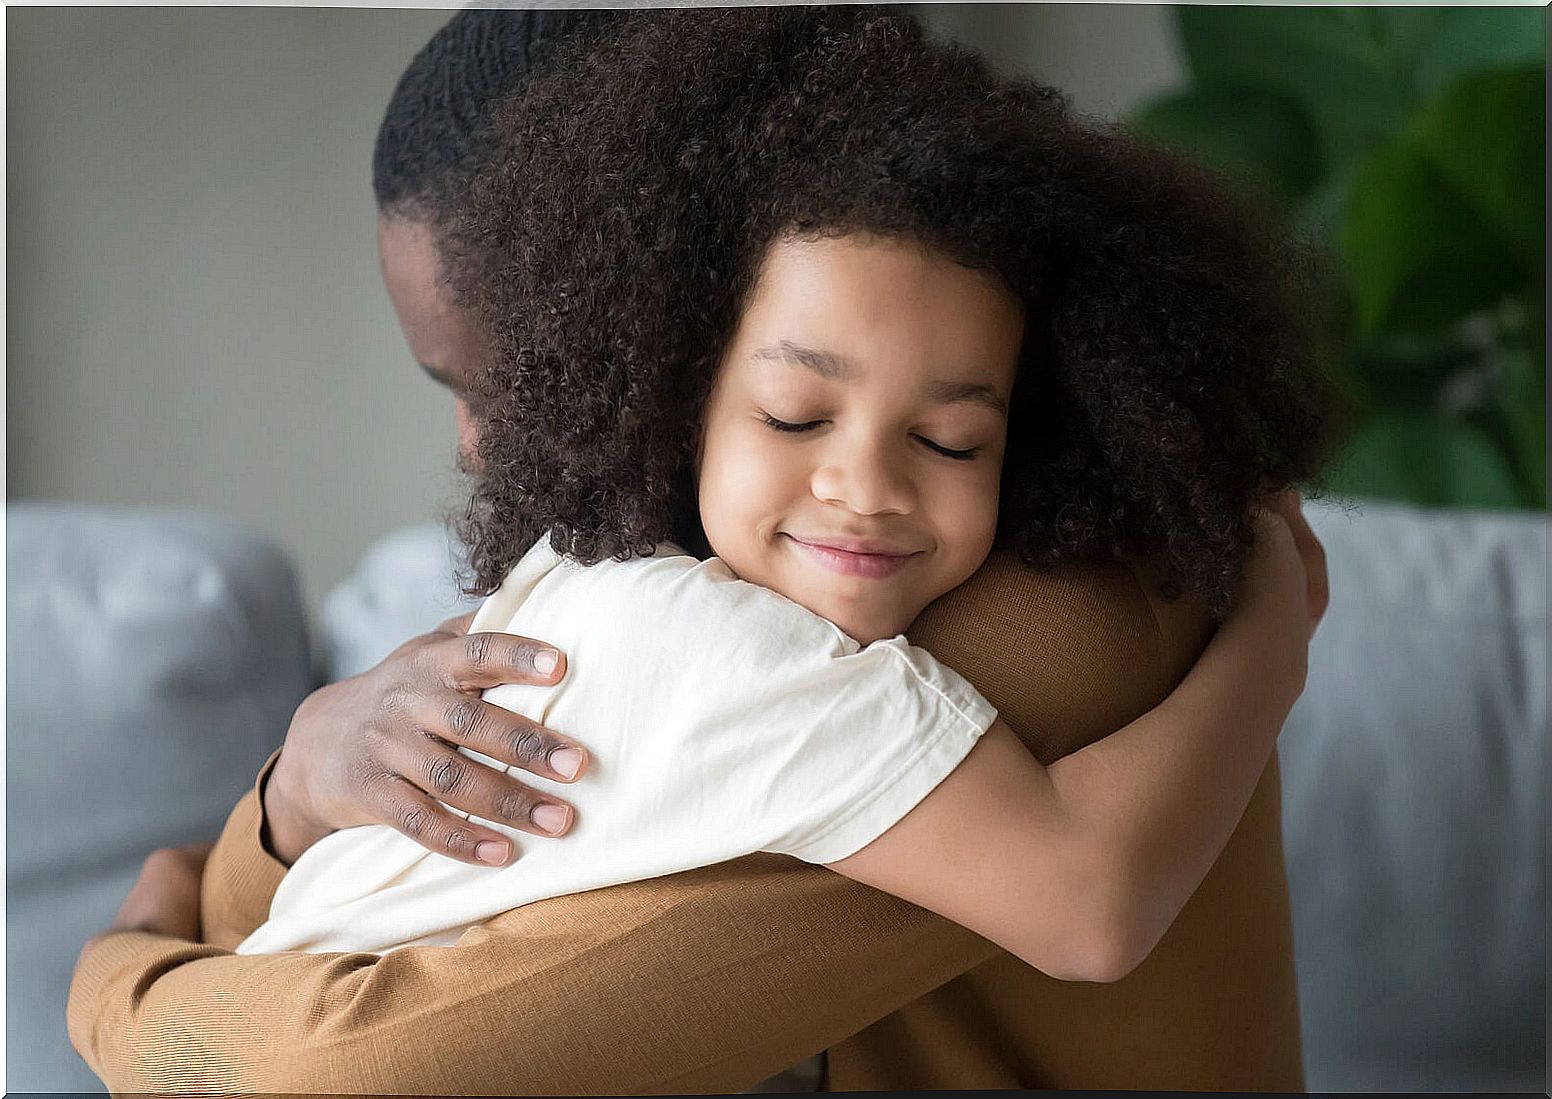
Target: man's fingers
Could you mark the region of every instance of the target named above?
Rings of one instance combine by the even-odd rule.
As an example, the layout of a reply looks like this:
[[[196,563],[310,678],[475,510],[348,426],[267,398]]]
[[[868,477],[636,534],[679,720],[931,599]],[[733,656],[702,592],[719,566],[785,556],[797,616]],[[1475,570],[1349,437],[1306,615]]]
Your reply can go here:
[[[448,810],[447,806],[533,835],[551,837],[565,834],[576,818],[572,808],[450,749],[428,753],[405,774],[396,774],[386,783],[379,803],[382,820],[428,849],[472,864],[503,865],[510,861],[512,844],[506,836],[472,820],[467,820]]]
[[[535,835],[554,836],[564,834],[572,824],[575,812],[564,801],[538,791],[501,772],[446,746],[439,746],[428,740],[427,747],[403,774],[412,775],[421,788],[438,800],[461,811]]]
[[[394,828],[429,850],[467,863],[500,867],[510,862],[514,853],[512,842],[500,833],[456,816],[403,776],[393,776],[382,784],[377,802],[381,822]]]
[[[566,666],[565,655],[552,646],[536,640],[500,632],[478,632],[449,639],[427,650],[438,663],[442,680],[455,690],[469,692],[509,683],[549,685],[563,677]]]
[[[582,747],[521,715],[469,695],[448,691],[420,699],[415,719],[421,729],[444,740],[541,776],[563,782],[574,781],[584,773],[589,758]]]

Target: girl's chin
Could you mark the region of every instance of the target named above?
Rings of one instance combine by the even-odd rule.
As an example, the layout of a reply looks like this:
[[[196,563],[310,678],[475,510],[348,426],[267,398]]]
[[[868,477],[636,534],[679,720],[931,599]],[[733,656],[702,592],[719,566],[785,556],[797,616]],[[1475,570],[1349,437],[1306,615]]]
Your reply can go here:
[[[797,598],[787,592],[777,591],[816,615],[829,621],[844,633],[864,647],[876,640],[893,637],[904,630],[888,630],[877,622],[859,618],[853,613],[849,613],[822,600]]]
[[[893,623],[864,619],[860,620],[853,616],[842,614],[829,614],[816,610],[815,612],[826,618],[859,644],[864,647],[876,641],[892,638],[904,632],[905,625],[895,629]]]

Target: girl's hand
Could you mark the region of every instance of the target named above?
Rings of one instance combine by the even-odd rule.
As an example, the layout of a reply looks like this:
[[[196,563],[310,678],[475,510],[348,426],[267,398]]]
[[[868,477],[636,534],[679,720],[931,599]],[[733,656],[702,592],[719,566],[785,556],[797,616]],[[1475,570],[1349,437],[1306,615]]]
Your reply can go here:
[[[1303,515],[1300,493],[1290,488],[1271,499],[1256,520],[1256,542],[1247,571],[1241,598],[1253,597],[1252,592],[1261,592],[1261,587],[1288,584],[1288,593],[1302,591],[1308,638],[1312,637],[1329,604],[1329,589],[1324,549]]]
[[[1297,490],[1289,490],[1279,495],[1274,508],[1287,524],[1303,563],[1307,581],[1306,600],[1310,635],[1313,636],[1329,605],[1329,585],[1325,551],[1302,513],[1301,498]]]
[[[1268,672],[1286,671],[1291,677],[1295,695],[1302,690],[1307,670],[1308,645],[1329,601],[1323,549],[1303,517],[1298,493],[1290,489],[1271,500],[1255,518],[1255,541],[1241,585],[1234,616],[1258,624],[1256,635],[1269,643]]]
[[[336,829],[365,824],[388,824],[431,850],[470,863],[505,865],[513,849],[506,836],[449,812],[438,802],[536,835],[562,834],[572,825],[572,807],[456,751],[459,745],[550,779],[570,782],[585,772],[587,757],[582,747],[514,713],[479,699],[480,690],[502,683],[554,684],[565,674],[565,657],[544,643],[502,633],[467,634],[473,613],[446,621],[438,629],[405,643],[368,672],[315,690],[296,711],[280,755],[262,792],[266,844],[277,858],[289,865],[314,843]]]

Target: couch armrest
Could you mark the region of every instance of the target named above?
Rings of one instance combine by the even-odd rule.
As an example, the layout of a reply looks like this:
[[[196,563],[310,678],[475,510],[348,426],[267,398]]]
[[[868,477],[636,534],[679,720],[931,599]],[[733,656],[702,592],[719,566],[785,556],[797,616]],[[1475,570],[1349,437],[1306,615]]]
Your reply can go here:
[[[101,1086],[68,1044],[63,1010],[74,959],[85,939],[108,925],[150,849],[212,839],[267,754],[283,739],[292,712],[310,688],[304,615],[291,565],[274,543],[232,519],[190,512],[18,502],[7,506],[8,996],[8,1091],[99,1090]]]

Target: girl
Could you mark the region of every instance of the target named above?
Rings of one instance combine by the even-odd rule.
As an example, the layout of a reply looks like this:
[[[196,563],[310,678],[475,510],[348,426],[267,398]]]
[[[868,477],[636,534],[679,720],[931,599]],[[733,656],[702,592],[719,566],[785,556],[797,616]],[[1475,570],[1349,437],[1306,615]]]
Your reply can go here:
[[[967,579],[998,541],[1034,562],[1102,552],[1154,555],[1170,583],[1226,606],[1260,495],[1315,470],[1324,410],[1265,254],[1201,181],[1132,147],[1076,128],[1049,92],[996,81],[967,59],[927,46],[898,21],[845,11],[661,14],[629,23],[615,43],[535,86],[501,121],[516,164],[478,181],[461,226],[465,287],[502,349],[485,386],[478,490],[469,528],[479,586],[505,581],[474,624],[557,640],[576,663],[562,687],[545,695],[514,687],[487,697],[586,736],[614,727],[618,743],[602,743],[565,859],[541,841],[500,872],[438,860],[388,829],[350,829],[318,843],[292,870],[265,925],[241,949],[372,949],[445,941],[515,903],[767,850],[791,852],[940,911],[1056,976],[1109,980],[1135,965],[1172,919],[1227,838],[1303,677],[1304,578],[1284,526],[1268,517],[1237,608],[1187,682],[1151,715],[1048,769],[1039,767],[969,685],[897,636],[929,601]],[[660,622],[660,647],[648,662],[611,641],[602,623],[626,613]],[[642,780],[669,745],[702,764],[694,782]],[[1118,202],[1117,190],[1151,175],[1152,201]],[[663,546],[678,508],[678,536],[706,560]],[[689,655],[723,654],[709,676]],[[610,788],[610,769],[632,774],[630,787]],[[1235,691],[1257,669],[1258,691]]]

